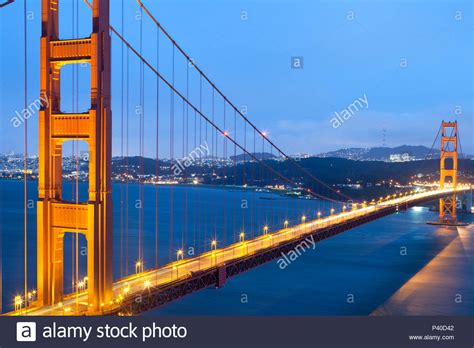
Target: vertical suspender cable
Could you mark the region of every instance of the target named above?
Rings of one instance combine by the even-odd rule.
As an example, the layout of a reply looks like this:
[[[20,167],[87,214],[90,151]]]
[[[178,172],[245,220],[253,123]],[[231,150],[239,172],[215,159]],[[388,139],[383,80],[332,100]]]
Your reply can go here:
[[[127,50],[126,69],[126,126],[125,128],[126,132],[126,144],[125,183],[125,203],[126,201],[125,210],[125,268],[125,275],[128,275],[129,269],[129,242],[128,244],[129,238],[129,84],[130,80],[129,67],[129,50]]]
[[[123,161],[124,157],[124,44],[122,41],[121,50],[121,109],[121,134],[120,138],[121,140],[120,144],[121,162]],[[124,201],[123,182],[124,181],[120,180],[120,276],[123,277],[124,275],[123,259],[124,244],[123,246],[124,218],[123,214],[124,206]],[[121,32],[124,36],[124,0],[121,0]]]
[[[28,192],[27,187],[27,168],[28,146],[28,121],[25,117],[24,124],[24,188],[24,256],[24,296],[25,308],[28,300],[27,294],[28,290],[28,256],[27,254],[28,250],[27,229],[28,225],[27,218],[27,208],[28,210],[27,196]],[[27,53],[28,55],[27,46],[27,0],[24,0],[24,24],[24,92],[24,109],[27,110],[27,94],[28,90],[27,77]]]
[[[169,241],[169,259],[171,262],[173,255],[174,233],[174,189],[172,184],[170,187],[170,218]],[[174,161],[174,92],[170,89],[170,161]],[[172,86],[174,86],[175,80],[175,54],[174,47],[173,45],[172,54]]]
[[[236,158],[237,152],[236,154],[237,149],[235,143],[234,145],[234,149],[233,153],[234,159],[233,158],[234,180],[234,189],[233,210],[233,241],[235,244],[236,240],[236,211],[237,189],[237,169]],[[234,136],[236,140],[237,138],[237,130],[236,117],[236,113],[234,110]]]
[[[158,254],[159,228],[159,211],[158,207],[159,199],[159,184],[158,186],[159,178],[159,116],[159,108],[160,104],[159,102],[160,80],[157,76],[156,85],[156,139],[155,148],[156,155],[155,162],[156,160],[155,175],[156,176],[155,183],[155,268],[158,268],[159,260],[158,261],[159,252]],[[157,27],[157,43],[156,41],[157,49],[157,69],[160,69],[159,52],[160,52],[159,47],[160,42],[159,38],[161,33]]]
[[[75,280],[75,265],[74,267],[75,259],[75,236],[71,236],[71,292],[74,292]],[[72,105],[71,112],[74,113],[75,111],[75,76],[75,66],[73,66],[71,71],[72,75],[71,84],[71,99]],[[75,39],[75,10],[74,1],[72,1],[71,4],[72,9],[71,14],[71,37]],[[73,159],[76,153],[75,149],[76,143],[73,139],[71,142],[71,160]],[[71,201],[75,200],[75,183],[71,182]],[[78,123],[74,122],[76,127]],[[75,222],[77,226],[77,218]],[[77,177],[77,170],[76,175]]]
[[[140,110],[139,119],[139,161],[140,165],[139,174],[141,174],[143,167],[142,140],[143,134],[142,124],[143,110],[143,76],[144,72],[143,67],[143,62],[140,62],[139,89]],[[142,183],[143,177],[140,177],[138,181],[139,189],[139,205],[140,209],[138,211],[139,216],[138,217],[139,222],[138,233],[138,259],[141,265],[144,265],[144,261],[142,257],[142,234],[143,222],[142,218],[141,209],[143,209],[142,192]],[[140,54],[143,55],[143,12],[144,11],[140,10],[140,19],[139,40],[139,44]],[[144,268],[141,266],[140,271]]]
[[[74,289],[76,293],[78,292],[79,274],[79,233],[77,232],[78,228],[79,221],[76,215],[76,222],[75,245],[75,287]],[[75,202],[78,207],[79,204],[79,144],[76,139],[76,190],[76,200]],[[79,108],[78,107],[79,103],[78,86],[79,72],[77,64],[72,67],[74,68],[73,73],[75,76],[75,84],[74,88],[75,98],[75,112],[78,112]],[[75,21],[72,23],[75,23],[75,36],[73,37],[78,37],[79,33],[78,26],[79,21],[78,6],[78,0],[75,0],[75,12]],[[76,303],[76,311],[78,307],[78,299],[76,295],[75,305]],[[76,120],[76,122],[76,128],[78,125]]]

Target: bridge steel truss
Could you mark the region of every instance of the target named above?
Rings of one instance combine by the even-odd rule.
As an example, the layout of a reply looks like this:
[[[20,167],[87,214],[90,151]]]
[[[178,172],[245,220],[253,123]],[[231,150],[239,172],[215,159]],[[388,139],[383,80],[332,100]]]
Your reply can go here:
[[[135,294],[125,298],[121,303],[114,308],[101,313],[105,315],[136,315],[152,309],[155,309],[180,298],[206,288],[213,286],[218,288],[223,286],[227,279],[279,258],[284,254],[293,250],[303,241],[311,235],[316,243],[359,226],[397,212],[406,210],[410,207],[428,202],[445,196],[446,194],[441,195],[421,199],[414,201],[384,208],[366,216],[354,218],[335,225],[310,231],[296,239],[284,242],[261,251],[236,259],[231,262],[220,264],[203,271],[191,273],[185,278],[162,285],[146,289],[139,295]]]
[[[58,303],[62,300],[64,292],[63,287],[64,257],[63,252],[64,234],[67,232],[85,234],[88,248],[87,267],[90,311],[97,311],[102,303],[108,303],[112,298],[112,208],[111,185],[111,118],[110,97],[111,93],[110,69],[109,0],[94,0],[92,7],[92,32],[90,37],[78,39],[59,39],[59,0],[42,0],[42,35],[40,43],[40,83],[42,104],[39,116],[39,171],[37,221],[38,252],[37,257],[37,280],[38,302],[43,305]],[[89,149],[89,189],[87,202],[82,203],[65,201],[62,196],[62,153],[64,141],[81,140],[87,142]],[[83,113],[64,113],[61,109],[61,68],[68,64],[81,64],[90,63],[91,79],[90,91],[91,101],[90,109]]]
[[[441,224],[456,224],[457,220],[456,209],[456,195],[457,179],[458,157],[458,153],[457,149],[458,143],[457,138],[458,130],[456,121],[452,122],[444,122],[443,120],[441,127],[441,141],[440,164],[440,188],[443,189],[450,178],[450,180],[454,190],[454,194],[439,200],[439,215],[438,222]]]

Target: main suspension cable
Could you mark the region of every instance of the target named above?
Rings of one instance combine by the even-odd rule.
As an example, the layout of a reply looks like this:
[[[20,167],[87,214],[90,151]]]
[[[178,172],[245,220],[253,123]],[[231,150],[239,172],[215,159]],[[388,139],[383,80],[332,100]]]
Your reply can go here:
[[[175,88],[173,84],[163,77],[163,75],[156,70],[128,41],[120,35],[120,33],[110,25],[110,30],[121,40],[125,43],[130,50],[154,73],[164,82],[173,93],[172,95],[176,94],[179,98],[184,100],[188,105],[190,107],[205,120],[215,128],[217,132],[221,134],[225,138],[229,139],[233,143],[241,150],[246,153],[257,162],[258,162],[282,179],[295,186],[299,186],[295,182],[277,171],[264,161],[248,151],[244,148],[231,137],[229,136],[228,132],[223,130],[215,124],[195,106],[190,101],[186,99],[184,95]],[[316,197],[337,203],[345,203],[341,201],[323,196],[309,189],[306,192]]]
[[[347,199],[352,200],[352,198],[347,195],[342,193],[316,177],[305,168],[287,154],[280,148],[273,143],[263,131],[262,131],[241,112],[226,96],[196,64],[188,54],[184,51],[164,28],[160,23],[151,13],[141,0],[136,0],[140,7],[165,35],[178,50],[199,73],[211,86],[214,89],[221,95],[225,102],[231,106],[236,111],[238,115],[246,121],[250,126],[254,128],[259,135],[263,138],[283,156],[287,160],[288,160],[312,179],[336,194]]]

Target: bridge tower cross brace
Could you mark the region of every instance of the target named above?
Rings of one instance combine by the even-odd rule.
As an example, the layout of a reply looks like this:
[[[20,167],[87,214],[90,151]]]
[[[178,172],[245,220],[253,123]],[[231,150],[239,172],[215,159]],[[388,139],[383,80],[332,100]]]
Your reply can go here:
[[[40,44],[40,89],[42,105],[39,115],[39,170],[37,218],[37,280],[38,300],[41,305],[53,304],[62,301],[64,290],[63,240],[66,232],[84,234],[87,241],[87,256],[88,300],[91,312],[98,311],[102,304],[108,304],[112,299],[112,208],[111,185],[111,115],[110,100],[111,96],[110,69],[109,0],[92,0],[92,32],[89,38],[59,39],[59,4],[62,0],[42,0],[42,34]],[[63,142],[71,140],[83,140],[89,145],[89,189],[87,202],[77,203],[65,201],[62,196],[62,154]],[[60,100],[61,69],[65,64],[90,63],[91,79],[90,93],[91,101],[90,109],[81,113],[62,113]]]
[[[451,122],[442,121],[441,136],[440,170],[440,187],[441,189],[445,188],[449,177],[454,191],[453,195],[440,199],[439,204],[439,223],[448,224],[456,224],[457,220],[456,211],[456,198],[457,176],[458,161],[457,142],[457,121]],[[447,160],[449,160],[450,165],[447,165]]]

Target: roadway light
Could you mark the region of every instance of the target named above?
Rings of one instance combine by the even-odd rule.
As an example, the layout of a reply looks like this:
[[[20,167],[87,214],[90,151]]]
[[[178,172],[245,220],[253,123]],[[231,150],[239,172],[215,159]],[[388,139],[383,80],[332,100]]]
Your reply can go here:
[[[23,305],[23,300],[21,296],[19,295],[18,295],[14,297],[14,301],[15,311],[19,309],[21,309],[22,303]]]
[[[304,214],[301,219],[303,223],[305,222],[306,218],[306,217]]]
[[[82,290],[85,286],[85,282],[83,281],[79,281],[81,282],[78,282],[77,286],[79,290]]]
[[[135,264],[136,272],[137,273],[141,272],[143,269],[143,262],[141,260],[137,260]]]
[[[268,233],[268,227],[266,224],[263,229],[265,235],[266,234]]]
[[[183,250],[181,249],[180,248],[177,252],[177,260],[182,259],[183,259],[184,255],[183,254]]]
[[[211,243],[211,249],[215,250],[217,245],[217,241],[216,240],[212,240]]]
[[[287,228],[289,223],[288,220],[285,220],[284,223],[284,227]]]
[[[321,212],[319,210],[317,214],[318,220],[321,216]]]
[[[241,232],[239,236],[240,240],[240,242],[243,242],[245,238],[245,236],[244,232]]]
[[[342,209],[343,211],[344,213],[346,209],[346,205],[343,205]]]
[[[331,215],[334,213],[335,209],[333,208],[332,207],[330,211]]]
[[[148,280],[147,279],[144,283],[144,287],[147,289],[151,286],[151,282]]]

